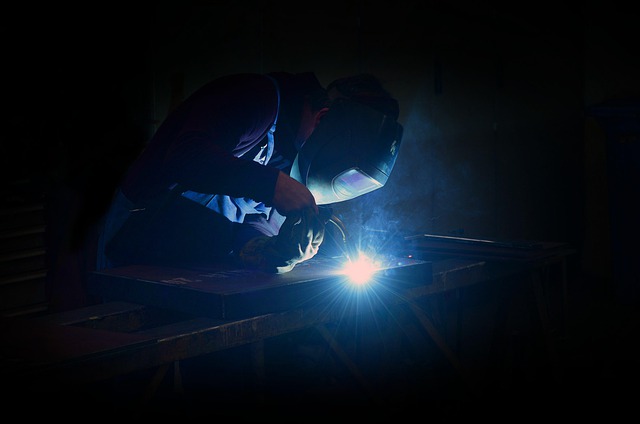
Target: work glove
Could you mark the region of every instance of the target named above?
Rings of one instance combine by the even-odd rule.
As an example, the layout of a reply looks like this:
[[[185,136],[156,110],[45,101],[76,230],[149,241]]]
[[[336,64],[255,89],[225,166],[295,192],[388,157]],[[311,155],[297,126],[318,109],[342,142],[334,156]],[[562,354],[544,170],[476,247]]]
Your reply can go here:
[[[287,216],[275,237],[259,236],[252,239],[244,245],[238,255],[244,268],[255,269],[278,274],[289,272],[298,264],[314,257],[324,239],[325,226],[328,219],[322,215],[317,214],[313,209],[305,209],[303,213]]]

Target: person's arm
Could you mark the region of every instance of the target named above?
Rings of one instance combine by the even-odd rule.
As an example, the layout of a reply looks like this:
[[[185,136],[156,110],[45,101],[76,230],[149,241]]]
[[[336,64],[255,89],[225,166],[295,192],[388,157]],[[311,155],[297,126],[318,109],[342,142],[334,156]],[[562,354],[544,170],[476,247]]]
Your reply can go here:
[[[310,208],[317,214],[318,210],[313,194],[302,184],[276,168],[259,164],[251,160],[236,157],[218,148],[213,154],[214,147],[207,147],[208,154],[200,154],[197,149],[192,149],[174,160],[191,164],[187,167],[178,168],[176,172],[177,182],[191,190],[199,192],[224,194],[234,197],[247,197],[273,207],[285,216]],[[169,162],[166,166],[173,166]]]
[[[207,87],[178,113],[176,130],[170,132],[171,136],[163,166],[179,184],[193,191],[228,195],[234,197],[247,197],[274,207],[285,216],[311,207],[317,214],[315,199],[305,186],[274,167],[264,166],[248,158],[236,157],[249,150],[264,138],[276,115],[277,103],[273,84],[266,78],[250,79],[249,90],[242,83],[240,89],[216,86]],[[274,107],[264,107],[272,102]]]
[[[189,134],[183,136],[181,142],[184,148],[172,150],[170,158],[166,159],[164,165],[167,169],[172,169],[173,179],[182,186],[190,190],[203,193],[222,194],[234,197],[247,197],[266,204],[272,202],[280,170],[262,165],[249,159],[239,158],[213,143],[211,139],[201,134]]]

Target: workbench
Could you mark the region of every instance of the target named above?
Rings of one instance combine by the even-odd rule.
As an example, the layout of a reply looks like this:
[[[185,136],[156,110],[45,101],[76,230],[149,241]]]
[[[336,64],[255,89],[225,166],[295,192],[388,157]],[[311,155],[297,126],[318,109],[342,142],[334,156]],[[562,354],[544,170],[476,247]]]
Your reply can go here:
[[[332,323],[343,322],[375,310],[379,314],[391,314],[394,308],[402,308],[435,344],[451,366],[472,389],[474,383],[465,375],[465,368],[458,356],[455,341],[450,335],[451,321],[443,327],[434,318],[435,310],[428,309],[430,299],[488,283],[506,281],[524,281],[534,294],[550,357],[555,355],[553,343],[549,307],[546,291],[559,289],[566,299],[566,259],[573,251],[562,249],[532,260],[518,261],[487,260],[476,258],[440,258],[434,261],[404,257],[396,258],[377,275],[381,290],[374,296],[365,294],[366,290],[345,296],[344,276],[325,272],[318,274],[313,261],[282,279],[223,270],[194,270],[138,266],[95,272],[92,278],[92,289],[104,296],[104,302],[76,310],[27,319],[4,319],[0,321],[3,335],[1,372],[4,379],[26,393],[51,393],[77,389],[144,370],[157,370],[148,392],[172,370],[178,384],[180,361],[243,346],[251,350],[252,365],[258,376],[263,375],[264,340],[311,328],[316,329],[366,393],[369,385],[353,355],[334,338],[330,330]],[[414,328],[403,333],[410,339]],[[559,279],[550,280],[549,275],[560,275]],[[562,304],[560,313],[566,313],[566,304]],[[243,283],[235,286],[229,284],[230,280]],[[392,337],[399,337],[397,330]]]

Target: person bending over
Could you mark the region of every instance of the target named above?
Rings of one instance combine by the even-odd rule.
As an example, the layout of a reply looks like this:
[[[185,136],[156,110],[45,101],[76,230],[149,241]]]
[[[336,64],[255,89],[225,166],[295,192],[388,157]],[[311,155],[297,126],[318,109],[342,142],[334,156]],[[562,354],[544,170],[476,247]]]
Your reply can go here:
[[[345,152],[319,153],[323,138],[335,139],[334,132],[343,133],[369,132],[377,136],[382,121],[391,124],[391,155],[387,160],[387,172],[392,169],[403,128],[396,123],[399,113],[398,103],[372,74],[361,74],[338,79],[323,87],[313,72],[297,73],[276,72],[265,74],[237,74],[220,77],[204,85],[171,111],[129,169],[115,193],[110,207],[104,218],[98,245],[97,270],[136,263],[175,265],[201,265],[228,260],[245,268],[274,273],[289,272],[298,264],[315,256],[323,240],[328,216],[327,210],[317,205],[351,198],[369,191],[359,189],[342,197],[319,200],[308,178],[310,157],[318,156],[329,166]],[[342,175],[342,185],[348,192],[350,182],[359,171],[357,167]],[[308,144],[315,134],[319,140]],[[371,189],[382,186],[374,181]],[[299,156],[306,149],[306,159]],[[313,170],[323,167],[314,165]]]

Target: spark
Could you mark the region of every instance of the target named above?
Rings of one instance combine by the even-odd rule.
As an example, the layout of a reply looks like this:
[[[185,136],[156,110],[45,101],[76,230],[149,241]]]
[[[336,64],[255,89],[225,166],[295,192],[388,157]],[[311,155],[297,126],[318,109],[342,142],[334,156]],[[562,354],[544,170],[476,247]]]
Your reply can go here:
[[[351,282],[357,285],[364,285],[368,283],[376,272],[380,269],[380,265],[375,261],[364,254],[360,253],[357,259],[348,261],[343,268],[341,273],[347,276]]]

